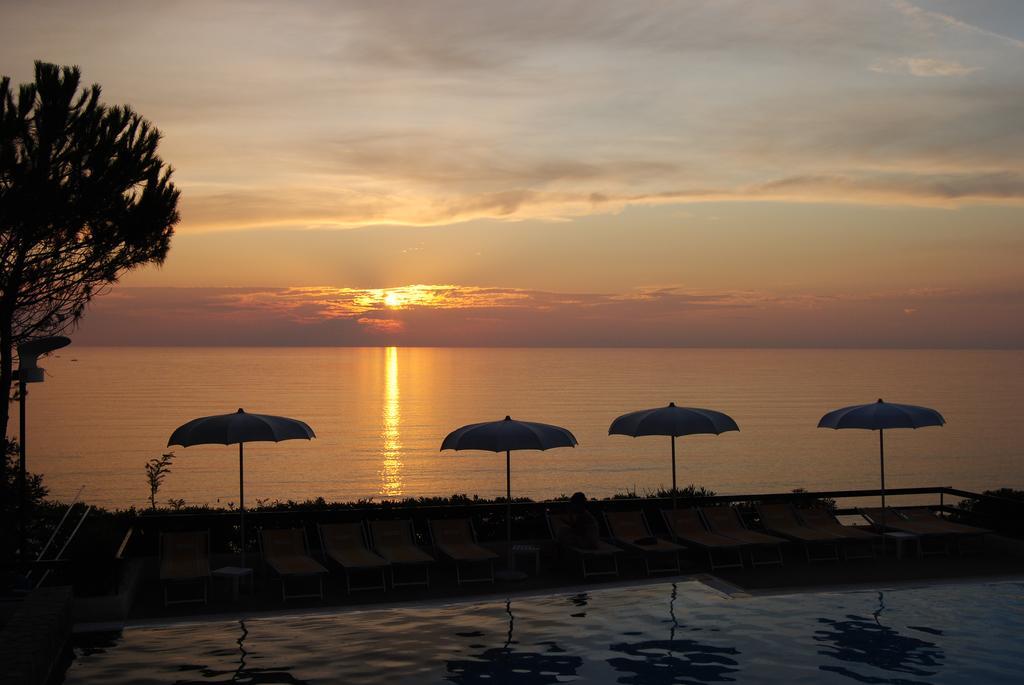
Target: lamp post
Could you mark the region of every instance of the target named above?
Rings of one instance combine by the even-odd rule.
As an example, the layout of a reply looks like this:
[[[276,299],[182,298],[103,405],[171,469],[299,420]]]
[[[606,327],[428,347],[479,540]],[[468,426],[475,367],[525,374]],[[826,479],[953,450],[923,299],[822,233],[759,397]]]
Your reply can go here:
[[[44,382],[44,369],[38,366],[38,358],[70,344],[71,340],[63,336],[53,336],[26,341],[18,346],[19,368],[13,373],[18,382],[19,396],[19,469],[18,473],[20,557],[24,561],[26,554],[26,408],[27,383]]]

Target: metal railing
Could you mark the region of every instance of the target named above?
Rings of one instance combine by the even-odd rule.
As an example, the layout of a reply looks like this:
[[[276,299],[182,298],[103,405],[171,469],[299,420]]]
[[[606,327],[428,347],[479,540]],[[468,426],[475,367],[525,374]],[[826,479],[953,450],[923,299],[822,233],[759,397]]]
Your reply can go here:
[[[423,541],[427,543],[427,520],[460,517],[471,518],[481,541],[499,541],[504,539],[505,504],[499,501],[486,503],[424,504],[383,503],[369,506],[329,505],[304,507],[282,510],[248,510],[246,516],[251,535],[247,536],[247,548],[253,550],[256,532],[261,527],[306,527],[312,540],[318,539],[313,529],[317,523],[349,522],[376,519],[410,519]],[[223,552],[238,552],[238,511],[214,511],[216,512],[142,513],[126,533],[118,552],[119,560],[128,556],[156,556],[159,532],[173,530],[210,530],[212,550]],[[703,497],[678,497],[679,506],[739,505],[742,510],[757,502],[793,501],[799,504],[816,500],[836,500],[836,513],[840,515],[857,514],[856,506],[844,506],[838,501],[877,498],[882,494],[879,489],[859,489],[718,495]],[[933,498],[934,504],[913,504],[969,518],[968,512],[953,506],[951,500],[973,500],[979,502],[993,502],[1024,514],[1024,502],[943,486],[886,489],[887,498],[914,497],[919,500]],[[512,502],[514,538],[521,540],[535,540],[549,537],[545,519],[546,512],[562,510],[565,500]],[[592,512],[641,509],[648,513],[648,519],[656,529],[662,522],[656,510],[671,507],[672,497],[639,497],[596,500],[587,503]]]

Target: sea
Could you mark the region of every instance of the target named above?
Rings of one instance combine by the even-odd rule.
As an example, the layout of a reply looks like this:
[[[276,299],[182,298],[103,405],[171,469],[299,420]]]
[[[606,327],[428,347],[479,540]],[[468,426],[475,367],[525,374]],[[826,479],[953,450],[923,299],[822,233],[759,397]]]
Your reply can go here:
[[[740,432],[682,437],[677,442],[678,481],[726,494],[872,488],[879,485],[878,433],[870,431],[818,429],[818,419],[831,409],[878,400],[930,406],[945,415],[946,426],[885,432],[886,487],[951,486],[974,491],[1003,487],[1024,488],[1024,350],[960,350],[368,348],[133,348],[69,347],[41,361],[47,372],[45,382],[31,385],[27,401],[26,459],[30,471],[43,474],[52,498],[67,501],[79,494],[86,502],[109,508],[146,507],[150,493],[143,465],[172,450],[173,464],[158,493],[158,501],[182,500],[189,505],[237,506],[239,497],[238,449],[234,446],[167,447],[173,429],[196,417],[244,410],[303,419],[315,430],[316,439],[245,445],[245,505],[322,497],[329,501],[376,500],[463,493],[491,497],[505,494],[505,454],[439,451],[445,434],[465,424],[511,417],[560,425],[575,433],[579,447],[512,453],[512,495],[540,499],[581,491],[596,497],[625,492],[647,493],[671,485],[670,438],[608,436],[609,423],[622,413],[669,404],[719,410],[735,418]],[[17,407],[12,405],[11,431],[17,431]]]

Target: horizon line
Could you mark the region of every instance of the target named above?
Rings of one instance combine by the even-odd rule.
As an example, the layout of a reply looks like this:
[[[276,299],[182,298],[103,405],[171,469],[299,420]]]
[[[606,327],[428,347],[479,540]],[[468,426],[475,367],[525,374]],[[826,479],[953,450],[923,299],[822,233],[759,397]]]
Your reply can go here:
[[[487,345],[380,344],[373,345],[338,344],[334,345],[312,344],[221,344],[217,343],[201,344],[134,344],[116,345],[85,342],[75,345],[76,348],[114,348],[179,349],[183,348],[206,349],[234,348],[239,349],[266,349],[270,348],[295,349],[377,349],[398,348],[421,349],[528,349],[572,350],[605,349],[696,350],[816,350],[851,351],[1024,351],[1024,346],[1015,347],[1007,346],[889,346],[885,345],[873,346],[809,345],[805,346],[783,345],[671,345],[553,345],[549,344],[527,345]]]

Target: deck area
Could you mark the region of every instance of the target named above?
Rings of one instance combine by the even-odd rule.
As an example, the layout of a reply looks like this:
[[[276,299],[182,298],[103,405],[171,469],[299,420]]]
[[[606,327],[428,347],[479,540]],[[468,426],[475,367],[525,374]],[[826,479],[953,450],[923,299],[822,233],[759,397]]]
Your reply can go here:
[[[622,555],[619,575],[582,580],[574,564],[567,567],[556,562],[552,551],[546,548],[540,573],[519,581],[457,585],[454,568],[440,562],[432,572],[430,588],[403,588],[347,593],[342,575],[333,572],[325,581],[325,598],[282,600],[280,581],[269,573],[257,573],[251,595],[244,587],[237,600],[231,598],[230,580],[217,579],[212,582],[208,602],[164,606],[161,585],[154,579],[144,580],[127,619],[131,623],[213,616],[229,616],[324,609],[348,609],[479,598],[506,597],[512,595],[570,592],[628,582],[687,580],[697,578],[727,591],[755,594],[839,590],[857,587],[877,587],[907,584],[960,581],[975,582],[1024,577],[1024,557],[990,542],[980,552],[961,556],[895,557],[893,549],[884,557],[850,560],[808,562],[801,548],[786,546],[783,565],[710,571],[702,553],[684,553],[680,574],[647,574],[640,558]]]

